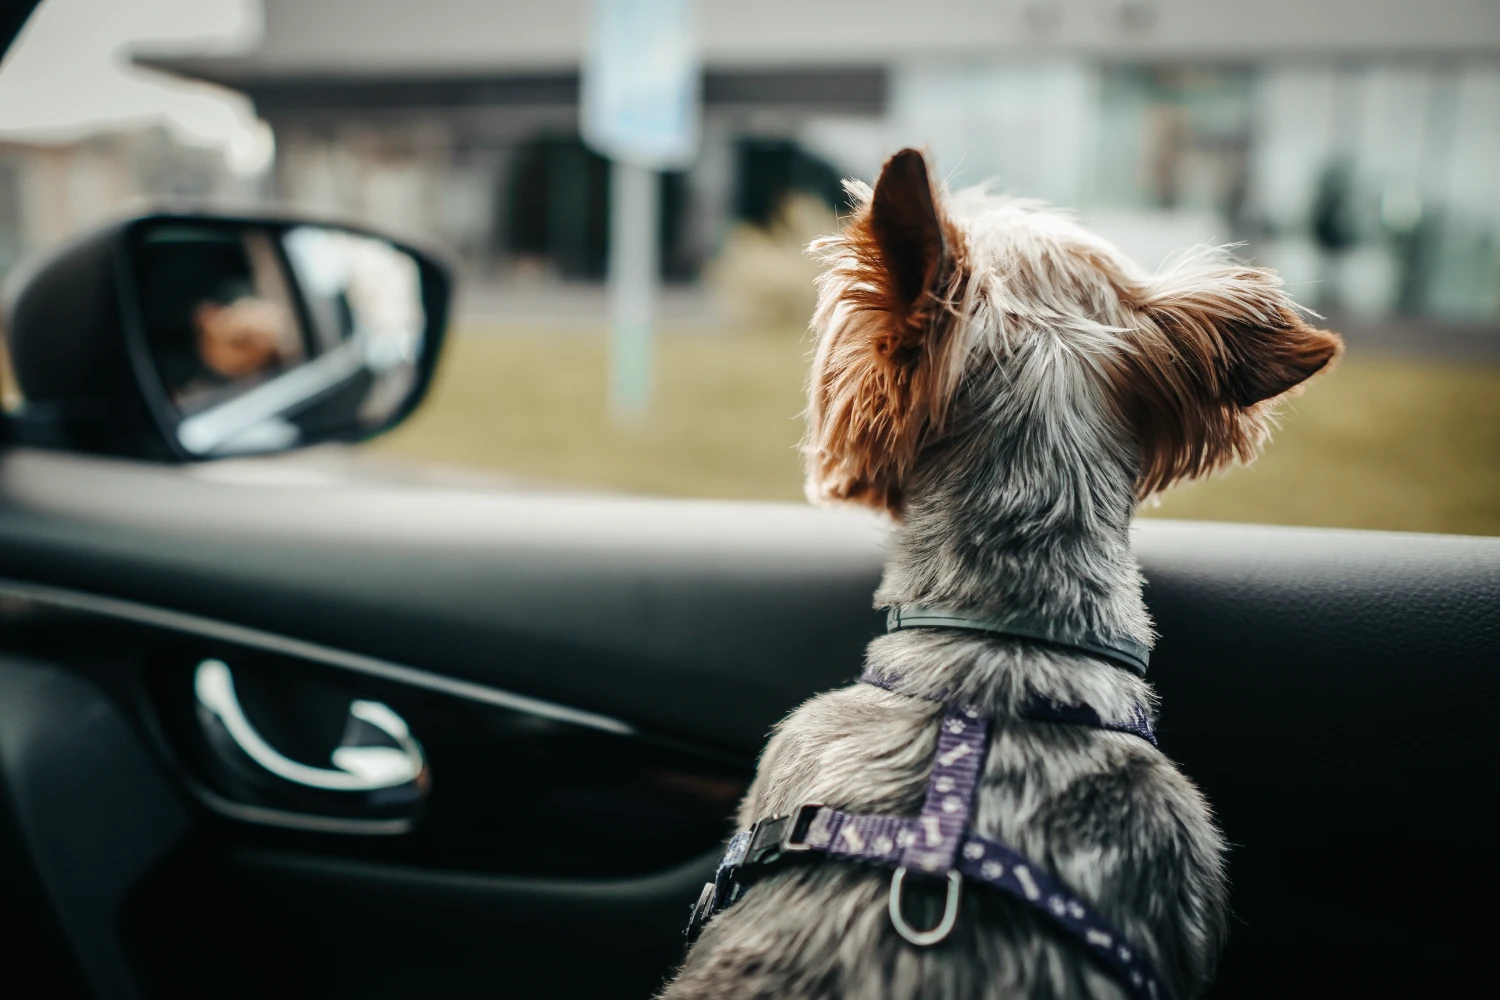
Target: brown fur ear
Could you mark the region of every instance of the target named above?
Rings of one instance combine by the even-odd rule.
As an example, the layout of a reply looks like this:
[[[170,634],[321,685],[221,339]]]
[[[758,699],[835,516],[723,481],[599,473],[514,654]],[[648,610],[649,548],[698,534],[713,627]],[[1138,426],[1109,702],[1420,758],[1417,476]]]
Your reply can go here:
[[[1136,492],[1142,499],[1179,481],[1204,475],[1236,461],[1253,461],[1269,430],[1277,402],[1329,365],[1343,350],[1340,336],[1305,323],[1272,271],[1220,260],[1200,260],[1191,261],[1134,295],[1141,317],[1139,335],[1122,368],[1119,391],[1143,454]]]
[[[813,321],[821,336],[811,378],[807,436],[804,443],[811,499],[858,502],[900,514],[903,481],[928,435],[941,427],[958,375],[951,315],[945,305],[957,296],[963,277],[960,236],[942,217],[921,152],[907,148],[888,160],[874,189],[839,236],[814,245],[831,266],[821,280],[819,310]]]

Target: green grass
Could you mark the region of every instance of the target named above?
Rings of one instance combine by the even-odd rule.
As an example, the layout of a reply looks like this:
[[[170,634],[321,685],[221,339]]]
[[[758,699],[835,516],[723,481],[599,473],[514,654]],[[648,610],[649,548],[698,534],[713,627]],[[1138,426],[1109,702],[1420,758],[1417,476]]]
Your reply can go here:
[[[1286,407],[1280,427],[1259,462],[1167,493],[1149,514],[1167,517],[1492,535],[1500,534],[1500,368],[1385,359],[1352,359],[1346,361]]]
[[[801,498],[800,463],[794,448],[800,433],[801,388],[810,344],[795,333],[694,334],[668,330],[658,340],[656,395],[650,415],[635,426],[617,426],[608,419],[605,401],[607,351],[601,334],[473,329],[453,336],[430,398],[410,421],[375,445],[385,451],[423,460],[486,468],[528,479],[586,487],[682,496],[794,500]],[[1288,409],[1279,431],[1259,464],[1169,492],[1146,516],[1500,535],[1500,368],[1355,358],[1320,380]]]
[[[637,425],[618,426],[609,419],[606,404],[607,349],[603,336],[572,332],[474,332],[453,337],[447,348],[430,398],[408,423],[381,440],[380,446],[409,456],[498,470],[527,478],[642,493],[765,499],[793,499],[801,497],[799,457],[794,449],[800,435],[801,388],[808,345],[795,334],[724,336],[665,331],[657,340],[656,393],[649,415]]]

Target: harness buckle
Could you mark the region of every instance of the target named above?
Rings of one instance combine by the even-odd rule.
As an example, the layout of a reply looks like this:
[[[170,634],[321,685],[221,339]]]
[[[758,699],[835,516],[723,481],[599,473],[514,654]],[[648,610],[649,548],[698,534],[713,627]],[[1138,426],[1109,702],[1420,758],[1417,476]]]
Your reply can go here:
[[[812,825],[816,819],[818,811],[826,807],[821,803],[804,803],[795,808],[790,815],[791,822],[782,845],[782,850],[787,853],[806,852],[811,850],[813,846],[808,841]]]
[[[821,803],[807,803],[798,806],[790,813],[762,819],[752,827],[750,841],[741,867],[768,866],[780,861],[786,854],[806,852],[813,849],[807,839],[818,810],[824,808]]]

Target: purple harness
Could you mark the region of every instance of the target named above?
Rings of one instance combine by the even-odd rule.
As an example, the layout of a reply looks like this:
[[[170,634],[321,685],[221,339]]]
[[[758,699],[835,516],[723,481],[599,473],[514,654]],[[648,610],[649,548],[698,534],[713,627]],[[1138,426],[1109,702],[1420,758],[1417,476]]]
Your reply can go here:
[[[922,811],[914,818],[848,813],[815,803],[801,805],[786,815],[764,818],[731,839],[712,882],[706,884],[696,905],[686,934],[691,942],[714,915],[736,902],[755,878],[779,864],[801,857],[824,857],[894,869],[888,903],[891,922],[905,940],[922,947],[943,941],[956,924],[963,880],[982,883],[1021,900],[1085,946],[1136,1000],[1170,1000],[1170,992],[1155,972],[1148,958],[1102,915],[1044,869],[1009,846],[968,830],[992,727],[991,717],[962,706],[947,704]],[[1021,713],[1036,721],[1078,724],[1128,733],[1156,743],[1144,708],[1127,724],[1104,723],[1092,708],[1036,700]],[[907,875],[947,879],[944,913],[936,926],[926,930],[912,927],[903,914],[902,893]],[[860,680],[895,692],[899,679],[866,673]]]

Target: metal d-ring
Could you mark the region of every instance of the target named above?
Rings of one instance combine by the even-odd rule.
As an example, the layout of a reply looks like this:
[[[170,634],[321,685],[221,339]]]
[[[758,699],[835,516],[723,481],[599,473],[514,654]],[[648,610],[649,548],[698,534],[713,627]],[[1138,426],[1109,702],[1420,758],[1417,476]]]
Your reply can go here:
[[[897,868],[893,874],[890,886],[888,909],[893,926],[906,941],[921,947],[936,945],[948,936],[956,924],[963,877],[957,870],[950,870],[947,874],[947,891],[942,918],[936,926],[927,930],[914,929],[906,920],[902,911],[902,890],[907,869]]]

